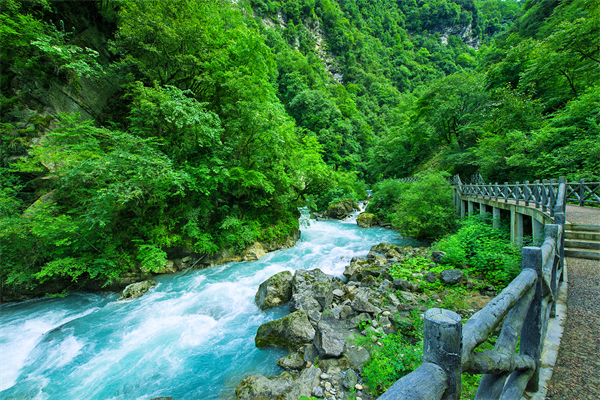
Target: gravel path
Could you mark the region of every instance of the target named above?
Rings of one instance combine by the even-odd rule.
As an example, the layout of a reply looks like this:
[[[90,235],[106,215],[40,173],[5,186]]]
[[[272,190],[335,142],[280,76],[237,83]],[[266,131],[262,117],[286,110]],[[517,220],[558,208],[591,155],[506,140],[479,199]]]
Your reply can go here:
[[[573,258],[566,258],[568,281],[567,317],[555,367],[548,388],[547,399],[558,400],[600,400],[600,262],[596,260],[589,260]],[[600,210],[568,205],[566,218],[570,223],[600,225]]]

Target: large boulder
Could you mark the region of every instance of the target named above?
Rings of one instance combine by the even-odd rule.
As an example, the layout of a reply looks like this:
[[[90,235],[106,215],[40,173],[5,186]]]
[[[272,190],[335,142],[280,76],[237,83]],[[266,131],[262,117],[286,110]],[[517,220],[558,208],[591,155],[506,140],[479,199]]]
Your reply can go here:
[[[260,309],[262,310],[281,305],[289,301],[292,295],[292,282],[293,276],[290,271],[283,271],[272,276],[265,281],[261,283],[255,296],[255,302]]]
[[[117,299],[117,301],[127,300],[134,299],[140,297],[148,291],[153,286],[157,285],[157,281],[150,279],[152,280],[147,280],[142,282],[134,283],[127,286],[122,292],[122,296]]]
[[[297,270],[294,275],[292,282],[292,287],[293,299],[296,299],[294,304],[301,304],[305,303],[301,299],[305,297],[314,299],[318,303],[320,308],[318,311],[321,311],[332,304],[334,286],[332,282],[332,278],[318,269],[314,269],[312,270]]]
[[[374,226],[378,224],[378,220],[375,214],[369,213],[362,213],[357,217],[357,221],[356,221],[358,226],[364,228],[368,228]]]
[[[267,322],[259,327],[255,339],[255,343],[256,347],[261,348],[272,346],[273,347],[286,348],[291,351],[297,350],[304,344],[312,343],[315,335],[315,330],[311,324],[305,311],[301,310],[292,313],[282,318]]]
[[[327,214],[329,218],[338,219],[342,219],[346,217],[350,213],[355,209],[353,200],[343,200],[337,203],[331,205],[327,209]]]
[[[319,358],[337,357],[341,356],[344,350],[347,338],[353,336],[345,328],[345,322],[339,320],[329,313],[323,313],[323,315],[317,326],[317,328],[314,343],[319,353]]]

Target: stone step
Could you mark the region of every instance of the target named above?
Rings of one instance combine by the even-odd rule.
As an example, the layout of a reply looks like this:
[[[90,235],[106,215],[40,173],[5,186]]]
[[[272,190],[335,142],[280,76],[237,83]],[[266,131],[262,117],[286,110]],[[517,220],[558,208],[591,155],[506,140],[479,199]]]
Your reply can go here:
[[[565,248],[572,249],[580,249],[599,250],[600,252],[600,241],[591,241],[571,240],[565,240]]]
[[[595,260],[600,260],[600,251],[588,250],[573,250],[565,249],[564,252],[565,257],[579,258]]]
[[[595,232],[573,231],[565,231],[565,239],[573,239],[589,241],[600,241],[600,232],[597,233]]]
[[[566,232],[567,231],[589,232],[596,232],[600,233],[600,226],[596,225],[575,224],[569,223],[565,223],[564,227]]]

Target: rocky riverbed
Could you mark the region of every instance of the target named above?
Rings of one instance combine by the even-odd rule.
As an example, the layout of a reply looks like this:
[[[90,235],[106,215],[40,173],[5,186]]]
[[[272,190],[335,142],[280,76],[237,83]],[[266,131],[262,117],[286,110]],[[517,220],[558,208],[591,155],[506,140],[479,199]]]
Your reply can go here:
[[[235,391],[237,399],[277,398],[283,400],[296,400],[301,396],[334,399],[345,399],[351,396],[365,400],[371,398],[369,388],[362,380],[363,364],[371,358],[368,349],[359,345],[361,337],[373,332],[378,336],[395,333],[404,327],[411,326],[410,311],[416,309],[421,312],[427,309],[426,301],[440,301],[440,296],[434,294],[431,298],[423,293],[421,282],[441,280],[445,286],[468,283],[462,270],[446,270],[437,275],[423,271],[416,280],[394,279],[390,272],[393,265],[414,257],[426,257],[430,259],[432,268],[442,261],[443,254],[421,248],[381,243],[372,247],[367,257],[354,257],[341,278],[325,274],[318,269],[281,272],[262,282],[254,299],[259,308],[266,309],[288,303],[290,314],[278,319],[264,323],[258,329],[254,342],[258,348],[275,347],[287,349],[290,353],[276,362],[286,371],[277,376],[250,375],[243,379]],[[483,301],[462,313],[471,314],[487,302],[487,297],[483,295]]]

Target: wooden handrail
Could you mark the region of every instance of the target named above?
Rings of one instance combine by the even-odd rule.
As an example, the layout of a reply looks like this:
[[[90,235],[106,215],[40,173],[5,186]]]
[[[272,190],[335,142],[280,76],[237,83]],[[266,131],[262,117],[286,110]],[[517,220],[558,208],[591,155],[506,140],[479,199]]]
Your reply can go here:
[[[422,366],[399,380],[381,396],[381,400],[459,399],[461,391],[460,376],[462,372],[484,374],[475,399],[520,399],[525,390],[538,391],[541,354],[549,319],[555,316],[555,305],[563,273],[565,209],[569,194],[569,185],[563,177],[559,182],[540,181],[500,185],[496,184],[462,184],[458,176],[453,181],[462,196],[481,196],[508,201],[511,195],[516,202],[535,203],[536,208],[552,213],[554,224],[547,224],[544,229],[544,243],[539,247],[523,247],[521,273],[495,298],[462,325],[460,315],[448,310],[428,309],[424,317],[424,354]],[[475,352],[476,347],[488,340],[489,335],[502,325],[501,331],[493,350]],[[519,353],[515,353],[518,344],[520,348]]]

